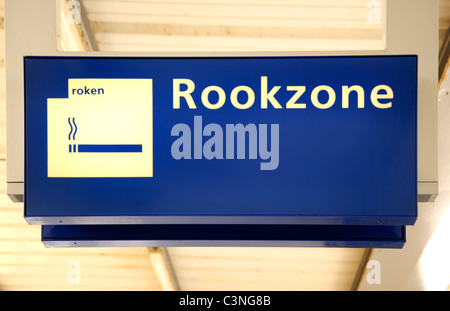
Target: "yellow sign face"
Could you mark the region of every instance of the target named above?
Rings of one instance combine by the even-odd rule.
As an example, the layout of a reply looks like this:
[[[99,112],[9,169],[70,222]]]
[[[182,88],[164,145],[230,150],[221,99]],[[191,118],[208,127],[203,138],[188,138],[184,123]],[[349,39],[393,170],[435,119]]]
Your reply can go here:
[[[47,98],[48,177],[153,177],[153,117],[152,106],[153,90],[152,79],[68,79],[68,90],[69,98]]]

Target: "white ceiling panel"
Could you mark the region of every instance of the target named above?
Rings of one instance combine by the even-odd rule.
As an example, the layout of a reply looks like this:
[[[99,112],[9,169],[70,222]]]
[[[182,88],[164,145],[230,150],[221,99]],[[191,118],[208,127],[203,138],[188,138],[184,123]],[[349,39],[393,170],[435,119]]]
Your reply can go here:
[[[287,291],[320,290],[336,290],[343,291],[350,290],[363,255],[364,249],[350,249],[300,248],[225,248],[169,248],[169,254],[181,289],[194,291],[201,290],[222,290],[226,291],[235,290],[278,290]]]
[[[383,33],[383,1],[371,0],[326,1],[322,0],[313,1],[307,0],[279,1],[271,0],[257,1],[253,0],[231,1],[218,0],[204,1],[175,0],[171,1],[147,1],[117,0],[113,1],[85,0],[83,2],[100,50],[107,51],[231,51],[315,50],[378,49],[384,48]],[[373,19],[377,15],[381,19]]]

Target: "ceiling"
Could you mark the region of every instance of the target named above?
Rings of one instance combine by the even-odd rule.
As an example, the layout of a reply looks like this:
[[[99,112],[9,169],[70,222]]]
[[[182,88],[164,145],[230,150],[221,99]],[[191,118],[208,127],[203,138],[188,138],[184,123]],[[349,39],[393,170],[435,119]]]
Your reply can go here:
[[[191,50],[200,51],[219,50],[223,51],[234,50],[294,50],[355,49],[358,45],[368,49],[380,48],[382,39],[382,23],[367,23],[368,11],[365,0],[330,1],[326,0],[306,1],[238,0],[227,1],[217,0],[188,1],[184,0],[167,1],[85,0],[83,2],[100,51],[182,51]]]
[[[149,51],[266,50],[349,49],[356,47],[370,49],[382,46],[382,23],[368,23],[366,1],[355,0],[335,1],[318,0],[314,1],[234,0],[203,0],[189,1],[183,0],[159,1],[133,0],[84,0],[83,3],[98,51]],[[159,277],[150,256],[152,250],[145,248],[104,248],[46,249],[40,241],[40,227],[27,225],[23,217],[23,203],[12,203],[6,194],[5,173],[5,93],[3,11],[3,0],[0,5],[1,24],[0,39],[0,172],[2,176],[0,184],[0,290],[147,290],[151,291],[164,290],[165,286]],[[359,268],[367,255],[367,249],[321,248],[223,248],[192,248],[175,247],[165,249],[173,269],[174,275],[181,290],[335,290],[343,291],[351,290],[358,279]],[[442,42],[450,22],[450,0],[441,1],[440,37]],[[74,272],[78,272],[79,279],[73,279]]]

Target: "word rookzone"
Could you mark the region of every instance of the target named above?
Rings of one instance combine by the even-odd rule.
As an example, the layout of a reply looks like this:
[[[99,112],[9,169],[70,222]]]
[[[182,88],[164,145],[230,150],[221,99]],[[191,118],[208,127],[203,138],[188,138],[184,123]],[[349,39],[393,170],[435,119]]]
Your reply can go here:
[[[178,137],[173,143],[171,149],[172,157],[177,160],[183,159],[187,160],[194,159],[247,159],[246,150],[248,150],[248,159],[261,159],[260,170],[274,170],[278,168],[279,162],[279,124],[245,124],[226,124],[224,130],[220,124],[211,123],[204,126],[202,116],[194,116],[193,131],[190,125],[182,123],[174,125],[171,132],[171,137]],[[181,98],[185,99],[188,109],[198,109],[192,95],[195,91],[195,82],[189,79],[173,79],[173,109],[181,109]],[[328,109],[334,105],[337,97],[334,89],[326,85],[320,85],[312,89],[309,97],[313,106],[319,109]],[[225,91],[219,86],[213,85],[203,89],[201,93],[201,104],[208,109],[218,109],[224,106],[227,98]],[[253,106],[256,100],[255,90],[247,86],[242,85],[234,88],[230,94],[231,104],[238,109],[247,109]],[[269,104],[276,109],[282,109],[283,107],[276,97],[282,86],[274,86],[269,90],[267,76],[262,76],[260,80],[260,109],[269,109]],[[380,109],[387,109],[392,107],[392,100],[394,96],[393,90],[388,85],[377,85],[371,90],[370,99],[373,106]],[[341,89],[341,104],[343,109],[349,108],[349,97],[353,92],[357,94],[357,108],[365,108],[365,89],[358,85],[343,85]],[[292,96],[283,106],[288,109],[303,109],[307,107],[306,102],[299,102],[306,91],[306,86],[286,86],[286,90],[292,92]],[[238,95],[241,91],[247,94],[247,102],[239,102]],[[322,91],[328,94],[327,102],[320,102],[319,95]],[[212,92],[216,94],[217,101],[211,104],[209,96]],[[203,142],[204,137],[208,139]]]
[[[191,94],[195,91],[195,83],[189,79],[173,79],[173,109],[180,109],[181,103],[181,98],[184,98],[189,109],[197,109],[197,106]],[[311,103],[318,109],[328,109],[334,105],[337,97],[336,92],[332,87],[325,85],[320,85],[312,89],[310,96]],[[222,108],[226,101],[226,92],[219,86],[212,85],[205,88],[201,93],[201,101],[204,107],[211,109],[217,109]],[[232,105],[238,109],[247,109],[253,106],[256,98],[254,90],[247,86],[242,85],[234,88],[230,94],[230,100]],[[260,103],[261,109],[267,109],[270,103],[275,110],[284,108],[276,98],[276,94],[281,88],[281,86],[274,86],[269,91],[268,84],[268,79],[265,75],[261,77],[260,98]],[[384,102],[380,102],[380,99],[385,100],[392,100],[394,97],[393,91],[388,85],[377,85],[371,90],[370,97],[373,106],[380,109],[392,108],[392,101]],[[357,108],[365,108],[365,91],[363,87],[358,85],[343,85],[341,89],[342,97],[342,108],[349,108],[349,99],[352,92],[357,93]],[[298,102],[303,96],[306,91],[306,86],[286,86],[286,90],[292,92],[292,96],[285,104],[285,108],[290,109],[303,109],[307,107],[306,102]],[[238,101],[238,94],[244,91],[247,95],[247,100],[244,104]],[[328,94],[328,100],[325,102],[319,102],[319,95],[322,91]],[[209,94],[213,92],[217,94],[219,99],[214,103],[209,102]]]

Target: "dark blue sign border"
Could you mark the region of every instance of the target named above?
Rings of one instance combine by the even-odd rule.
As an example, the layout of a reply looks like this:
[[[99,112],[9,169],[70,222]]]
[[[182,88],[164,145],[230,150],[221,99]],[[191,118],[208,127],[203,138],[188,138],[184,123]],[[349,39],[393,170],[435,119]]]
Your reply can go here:
[[[406,240],[405,233],[405,227],[399,226],[358,226],[318,225],[77,225],[44,225],[42,229],[42,241],[46,247],[122,247],[126,246],[143,247],[169,247],[192,246],[229,246],[306,247],[335,247],[358,248],[402,248]]]
[[[396,56],[283,57],[152,58],[82,57],[25,57],[25,159],[25,217],[30,224],[63,224],[190,223],[318,224],[413,225],[417,217],[417,114],[417,57],[409,55]],[[259,77],[266,74],[274,85],[288,85],[305,82],[308,88],[314,85],[326,84],[338,89],[341,84],[361,84],[368,90],[378,84],[387,83],[395,90],[396,102],[391,113],[372,107],[367,100],[366,109],[357,109],[353,103],[346,111],[339,107],[319,112],[313,108],[304,110],[304,119],[297,125],[292,113],[287,116],[305,138],[294,152],[285,151],[280,163],[293,163],[286,160],[286,154],[299,154],[306,148],[317,149],[322,164],[311,168],[303,167],[302,175],[295,175],[292,168],[279,166],[288,177],[292,196],[281,195],[278,207],[264,185],[272,181],[275,193],[282,189],[275,171],[268,172],[264,177],[259,178],[258,166],[248,161],[236,161],[230,166],[223,166],[203,160],[200,166],[180,161],[165,161],[162,154],[155,153],[155,169],[172,167],[171,173],[179,172],[178,185],[174,185],[174,174],[167,180],[160,178],[157,171],[150,184],[143,179],[69,178],[49,180],[46,176],[46,121],[45,98],[67,98],[67,78],[155,78],[155,88],[167,99],[170,93],[167,85],[158,85],[157,78],[167,82],[176,77],[192,78],[200,89],[220,81],[223,89],[230,90],[235,86],[246,83],[252,76]],[[161,149],[170,151],[170,127],[175,122],[191,122],[195,114],[201,114],[206,122],[268,122],[285,117],[286,112],[272,111],[264,116],[258,107],[241,113],[238,121],[236,111],[229,105],[219,113],[202,109],[194,111],[183,109],[175,113],[170,104],[162,105],[154,98],[155,129],[156,133],[154,145]],[[261,197],[258,206],[251,205],[258,192],[251,191],[250,196],[226,188],[225,183],[236,177],[240,178],[240,186],[257,181]],[[352,129],[358,130],[369,121],[379,125],[380,135],[365,126],[366,138],[353,135]],[[120,193],[123,181],[129,186],[128,206],[124,206],[114,194]],[[182,185],[168,203],[160,195],[163,189]],[[339,136],[352,140],[352,147],[341,154]],[[314,191],[325,178],[329,187],[325,196],[319,196]],[[206,190],[192,200],[185,198],[200,186],[207,186]],[[348,188],[339,174],[357,177],[352,180],[353,189]],[[209,180],[210,173],[217,170],[221,174],[229,174],[228,178]],[[204,75],[212,68],[219,68],[219,77],[214,81],[210,75]],[[354,161],[344,168],[340,160],[349,160],[348,154],[355,154]],[[300,176],[316,176],[296,184],[291,183]],[[302,68],[301,82],[295,81],[296,73],[295,68]],[[280,144],[285,144],[295,136],[280,136]],[[153,198],[150,206],[143,195],[149,192]],[[258,79],[249,84],[258,93]],[[157,132],[164,129],[168,136],[160,139]],[[250,166],[254,166],[255,173],[243,174]],[[229,79],[230,63],[236,75]],[[171,70],[160,71],[172,62]],[[313,126],[313,122],[322,122],[323,127]],[[363,170],[359,176],[353,175],[359,169]],[[211,187],[211,182],[218,182],[218,187]],[[327,142],[317,140],[317,134]],[[369,149],[362,144],[367,139]],[[280,95],[279,101],[289,99]],[[377,148],[384,150],[381,154],[376,152]],[[312,127],[315,134],[307,133]],[[377,163],[375,168],[366,165]],[[301,161],[311,161],[310,156]],[[197,179],[185,179],[190,175]]]

